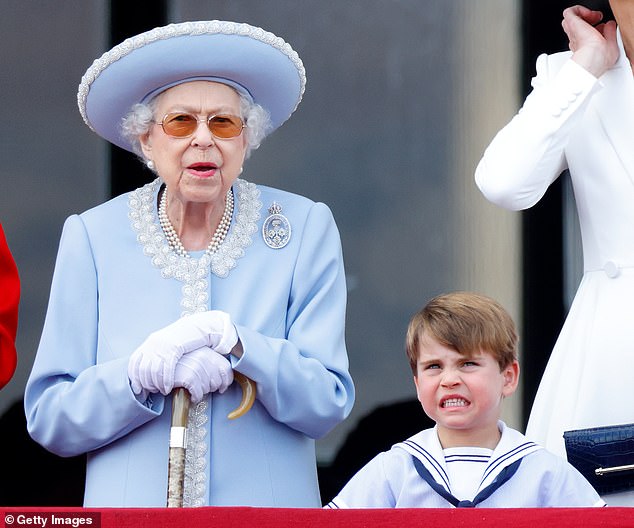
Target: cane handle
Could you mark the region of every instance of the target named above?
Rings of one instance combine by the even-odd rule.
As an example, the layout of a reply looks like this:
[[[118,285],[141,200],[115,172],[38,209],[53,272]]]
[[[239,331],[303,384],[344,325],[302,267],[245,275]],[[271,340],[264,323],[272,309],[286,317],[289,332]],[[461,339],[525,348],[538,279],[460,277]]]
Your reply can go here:
[[[248,412],[252,406],[255,400],[256,390],[256,384],[249,378],[239,372],[234,371],[234,379],[240,384],[242,391],[242,398],[240,404],[235,410],[228,414],[228,418],[232,420],[242,416]]]

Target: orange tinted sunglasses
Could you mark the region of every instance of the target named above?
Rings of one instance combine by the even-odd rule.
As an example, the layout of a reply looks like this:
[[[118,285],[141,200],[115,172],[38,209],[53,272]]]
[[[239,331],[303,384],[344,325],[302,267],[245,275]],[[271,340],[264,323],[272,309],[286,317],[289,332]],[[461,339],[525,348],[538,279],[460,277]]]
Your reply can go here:
[[[182,112],[173,112],[165,115],[161,121],[155,123],[161,125],[166,134],[173,137],[182,138],[192,136],[196,130],[199,122],[206,122],[210,132],[215,137],[221,139],[227,139],[236,137],[240,135],[246,126],[240,117],[228,114],[209,115],[206,119],[199,119],[194,115]]]

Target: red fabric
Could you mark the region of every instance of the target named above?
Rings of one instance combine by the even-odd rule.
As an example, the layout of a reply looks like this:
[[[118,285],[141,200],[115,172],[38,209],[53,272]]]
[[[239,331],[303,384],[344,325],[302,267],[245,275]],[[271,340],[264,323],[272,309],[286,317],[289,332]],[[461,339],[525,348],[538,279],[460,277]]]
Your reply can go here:
[[[2,226],[0,224],[0,388],[7,384],[15,372],[17,357],[15,343],[18,321],[18,309],[20,290],[20,283],[17,268],[8,247]]]
[[[304,528],[308,527],[349,528],[378,528],[435,527],[442,528],[465,527],[472,528],[502,526],[510,528],[537,528],[553,526],[559,528],[601,527],[610,528],[634,527],[634,508],[609,508],[495,509],[394,509],[339,510],[207,507],[203,508],[169,509],[90,509],[68,508],[7,508],[1,512],[6,527],[28,526],[32,528],[41,524],[23,522],[18,525],[18,515],[22,514],[34,518],[39,515],[44,517],[52,515],[63,516],[64,512],[81,516],[98,515],[92,519],[91,528],[192,528],[197,527],[232,528]],[[13,524],[7,524],[8,516],[13,516]]]

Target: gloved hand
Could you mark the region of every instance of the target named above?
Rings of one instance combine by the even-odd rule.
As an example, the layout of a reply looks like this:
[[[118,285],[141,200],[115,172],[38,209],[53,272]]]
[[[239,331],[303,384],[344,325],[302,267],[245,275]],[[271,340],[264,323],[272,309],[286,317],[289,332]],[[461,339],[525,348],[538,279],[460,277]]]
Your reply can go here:
[[[217,391],[223,393],[231,384],[234,378],[231,364],[227,358],[208,347],[202,347],[182,356],[176,365],[174,379],[174,387],[184,387],[191,393],[191,402],[198,403],[206,394]]]
[[[204,346],[209,347],[223,355],[228,354],[238,341],[237,332],[228,314],[222,311],[214,310],[194,314],[183,318],[153,333],[132,353],[128,365],[128,374],[133,392],[138,395],[143,390],[153,393],[159,392],[165,395],[170,393],[174,385],[174,370],[179,359],[185,354]]]

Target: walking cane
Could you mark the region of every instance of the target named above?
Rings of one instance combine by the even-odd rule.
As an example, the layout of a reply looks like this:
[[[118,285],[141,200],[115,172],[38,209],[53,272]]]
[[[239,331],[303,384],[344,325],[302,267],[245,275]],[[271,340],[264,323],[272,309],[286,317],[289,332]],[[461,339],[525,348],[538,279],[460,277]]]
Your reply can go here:
[[[168,479],[167,507],[182,507],[185,469],[186,431],[190,401],[190,394],[186,389],[179,387],[173,391],[172,411],[169,444]]]
[[[183,503],[186,451],[186,433],[190,401],[190,394],[186,389],[179,387],[173,391],[172,411],[169,446],[167,507],[182,507]],[[250,410],[254,402],[256,389],[255,382],[238,372],[234,372],[234,379],[240,384],[242,391],[242,398],[238,407],[228,415],[229,420],[240,417]]]

